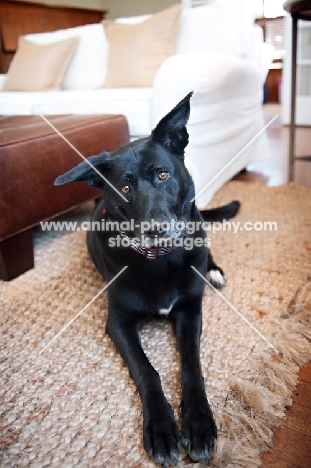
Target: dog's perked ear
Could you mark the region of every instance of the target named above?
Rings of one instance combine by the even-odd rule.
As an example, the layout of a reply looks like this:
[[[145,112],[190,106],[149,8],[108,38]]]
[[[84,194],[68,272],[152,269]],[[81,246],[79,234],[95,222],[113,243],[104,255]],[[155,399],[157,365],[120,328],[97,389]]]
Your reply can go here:
[[[186,127],[190,113],[190,99],[194,93],[192,91],[172,109],[166,116],[162,118],[153,131],[151,135],[151,138],[159,143],[169,151],[175,154],[183,156],[185,147],[187,146],[189,139],[188,133]]]
[[[57,178],[53,184],[57,186],[66,184],[70,182],[81,181],[87,181],[89,185],[100,188],[104,187],[103,186],[104,180],[100,174],[105,172],[111,168],[111,156],[109,152],[104,152],[99,155],[89,157],[87,160],[82,162],[72,169]]]

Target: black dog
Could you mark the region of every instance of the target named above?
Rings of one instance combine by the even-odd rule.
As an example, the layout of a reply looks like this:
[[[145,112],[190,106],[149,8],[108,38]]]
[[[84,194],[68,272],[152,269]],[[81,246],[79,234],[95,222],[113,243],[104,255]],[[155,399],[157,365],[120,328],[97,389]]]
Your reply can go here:
[[[100,174],[84,162],[56,179],[55,184],[60,185],[75,181],[85,181],[104,190],[104,195],[97,205],[91,220],[100,222],[109,221],[118,223],[124,227],[116,232],[88,232],[88,248],[93,261],[107,282],[113,279],[124,266],[128,267],[108,288],[108,310],[107,331],[127,365],[136,384],[142,401],[144,418],[143,431],[145,449],[153,460],[165,466],[177,463],[182,443],[194,461],[209,462],[218,433],[206,395],[200,362],[201,306],[205,283],[192,267],[205,276],[218,287],[225,285],[225,278],[221,269],[216,266],[207,248],[206,234],[202,226],[203,218],[212,222],[233,217],[239,209],[239,202],[233,202],[221,208],[199,212],[192,200],[195,195],[193,182],[184,164],[184,150],[188,143],[187,123],[190,111],[191,92],[166,116],[160,121],[150,136],[131,143],[110,154],[106,152],[88,159]],[[172,410],[163,393],[159,376],[150,363],[140,345],[139,328],[145,319],[155,314],[169,315],[173,323],[182,362],[181,380],[182,390],[182,427],[180,435]],[[188,233],[186,226],[189,222],[196,225],[195,232]],[[182,244],[190,240],[193,248],[186,248]],[[132,224],[127,228],[130,219]]]

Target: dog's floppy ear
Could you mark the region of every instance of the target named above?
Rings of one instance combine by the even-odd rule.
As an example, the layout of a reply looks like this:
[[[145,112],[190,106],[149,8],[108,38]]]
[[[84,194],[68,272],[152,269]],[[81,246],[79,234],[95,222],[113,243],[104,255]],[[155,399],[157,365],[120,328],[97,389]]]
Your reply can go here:
[[[111,165],[111,156],[109,152],[104,152],[99,155],[89,157],[87,160],[82,162],[72,169],[57,178],[53,184],[57,186],[66,184],[70,182],[81,181],[87,181],[90,185],[95,187],[102,188],[104,181],[100,174],[110,169]]]
[[[188,133],[186,127],[190,113],[190,99],[194,93],[192,91],[172,109],[166,116],[162,118],[153,131],[151,135],[151,138],[159,143],[172,153],[184,156],[184,150],[188,143],[189,139]]]

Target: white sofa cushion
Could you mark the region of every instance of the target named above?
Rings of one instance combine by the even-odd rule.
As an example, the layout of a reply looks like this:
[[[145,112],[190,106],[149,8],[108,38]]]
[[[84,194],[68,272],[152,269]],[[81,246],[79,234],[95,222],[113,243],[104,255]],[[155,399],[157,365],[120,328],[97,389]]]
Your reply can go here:
[[[3,86],[7,76],[6,74],[0,74],[0,90],[2,90]]]
[[[104,30],[103,25],[99,23],[61,30],[46,33],[30,34],[23,36],[30,41],[39,44],[47,44],[51,43],[72,37],[79,37],[80,39],[64,78],[62,87],[66,90],[95,89],[103,85],[105,80],[108,55],[108,42]]]
[[[150,14],[147,14],[143,15],[127,17],[121,17],[116,19],[115,21],[116,23],[125,24],[137,24],[148,19],[153,15]]]
[[[43,92],[7,92],[3,91],[0,95],[0,115],[31,115],[34,104],[41,98],[48,93],[55,95],[55,91]],[[5,74],[0,77],[2,78],[6,76]],[[3,81],[1,78],[1,83]]]
[[[106,89],[88,90],[36,92],[2,92],[0,96],[0,115],[29,115],[78,114],[123,114],[127,118],[131,136],[144,136],[149,135],[152,129],[151,118],[152,99],[153,93],[152,88],[124,88],[122,89]]]

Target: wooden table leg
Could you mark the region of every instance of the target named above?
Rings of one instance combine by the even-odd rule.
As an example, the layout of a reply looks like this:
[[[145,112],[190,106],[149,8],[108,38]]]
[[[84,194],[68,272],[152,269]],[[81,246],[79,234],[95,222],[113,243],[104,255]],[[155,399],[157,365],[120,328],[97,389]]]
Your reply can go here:
[[[297,18],[293,17],[292,22],[292,47],[291,70],[291,104],[290,127],[289,154],[289,171],[288,180],[293,182],[294,178],[294,171],[295,149],[295,137],[296,105],[296,95],[297,67],[297,25],[298,23]]]

